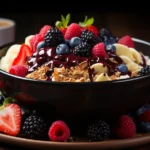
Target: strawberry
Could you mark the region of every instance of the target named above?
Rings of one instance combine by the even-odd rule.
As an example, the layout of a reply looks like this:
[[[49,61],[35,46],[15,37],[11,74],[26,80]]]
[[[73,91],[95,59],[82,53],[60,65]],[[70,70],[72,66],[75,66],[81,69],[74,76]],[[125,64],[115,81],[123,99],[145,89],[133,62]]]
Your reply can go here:
[[[47,32],[51,27],[52,26],[46,25],[42,27],[39,33],[41,36],[41,37],[45,38],[44,37]]]
[[[69,25],[66,31],[65,36],[64,36],[66,40],[69,40],[73,37],[80,37],[81,33],[81,31],[80,27],[77,23],[73,23]]]
[[[0,107],[0,132],[13,136],[19,135],[18,134],[20,131],[21,122],[22,114],[20,107],[17,104],[13,103],[5,103],[6,101],[5,99],[3,106]]]
[[[9,71],[9,73],[17,76],[24,77],[28,74],[27,73],[28,69],[24,66],[18,65],[14,65],[13,67],[12,65]]]
[[[150,109],[148,109],[140,115],[138,120],[142,122],[150,122]]]
[[[132,39],[129,35],[125,35],[127,36],[124,36],[118,40],[118,43],[129,47],[131,48],[135,48],[135,45]]]
[[[105,48],[104,43],[99,43],[95,45],[92,49],[92,55],[95,56],[100,57],[104,57],[108,58],[108,56],[105,50]]]
[[[30,44],[33,52],[37,51],[36,50],[37,44],[42,41],[44,40],[44,39],[43,35],[39,34],[35,34],[30,40]]]
[[[98,36],[99,32],[96,26],[92,25],[94,22],[94,18],[93,17],[88,19],[88,18],[86,15],[85,18],[84,22],[79,22],[80,28],[81,26],[81,31],[86,30],[84,29],[88,29],[89,30],[97,36]]]
[[[115,136],[122,139],[127,138],[131,138],[135,136],[136,130],[136,126],[132,118],[126,115],[121,115],[123,116],[120,116],[117,124],[115,128],[114,126],[113,132]]]
[[[70,21],[70,16],[71,18],[70,14],[67,14],[67,16],[65,18],[62,14],[61,17],[61,21],[56,21],[55,26],[61,31],[63,35],[65,35],[68,25],[68,24]]]
[[[27,45],[26,44],[22,44],[22,45],[19,52],[17,56],[14,60],[12,64],[12,66],[17,65],[25,65],[26,67],[26,61],[27,57],[31,56],[33,52],[32,52],[31,48]]]

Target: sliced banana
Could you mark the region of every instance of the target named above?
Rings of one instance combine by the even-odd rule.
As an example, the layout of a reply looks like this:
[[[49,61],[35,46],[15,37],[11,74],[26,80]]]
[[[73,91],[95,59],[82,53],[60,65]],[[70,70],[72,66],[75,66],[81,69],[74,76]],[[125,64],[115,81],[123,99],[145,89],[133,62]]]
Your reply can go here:
[[[18,54],[21,47],[21,45],[19,44],[14,44],[16,45],[12,45],[7,51],[6,55],[3,57],[2,58],[0,61],[0,69],[1,69],[8,72],[14,59],[15,59],[15,56],[16,58]]]
[[[108,70],[107,66],[101,63],[98,63],[94,64],[89,68],[94,69],[94,72],[97,73],[107,73],[108,71]]]
[[[110,81],[112,79],[110,78],[109,77],[107,74],[108,73],[102,73],[96,78],[95,82],[104,81]]]
[[[113,44],[116,48],[116,55],[119,56],[123,56],[121,55],[126,56],[132,60],[135,61],[135,59],[132,54],[132,52],[127,46],[120,44]]]
[[[25,44],[29,46],[30,47],[31,47],[30,43],[30,39],[35,35],[30,35],[26,37],[25,40]]]
[[[143,61],[141,56],[139,52],[133,48],[128,48],[131,50],[132,54],[132,55],[137,63],[139,64],[143,64]]]
[[[135,72],[140,71],[142,67],[129,58],[126,56],[120,56],[120,57],[126,65],[127,66],[129,71],[131,72]]]

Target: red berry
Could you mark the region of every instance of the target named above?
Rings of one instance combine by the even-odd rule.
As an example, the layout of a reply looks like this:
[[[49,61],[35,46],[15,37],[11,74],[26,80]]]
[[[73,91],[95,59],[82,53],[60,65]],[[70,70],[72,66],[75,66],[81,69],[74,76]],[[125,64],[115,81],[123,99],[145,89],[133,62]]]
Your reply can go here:
[[[142,122],[150,122],[150,109],[148,109],[140,115],[138,120]]]
[[[33,36],[30,40],[30,44],[33,52],[37,51],[36,50],[37,44],[45,39],[44,38],[41,34],[37,34]]]
[[[93,25],[87,27],[83,27],[82,26],[81,31],[83,31],[87,29],[93,33],[97,36],[98,36],[99,32],[97,28]]]
[[[15,65],[11,67],[9,71],[9,73],[17,76],[24,77],[28,74],[27,73],[28,69],[24,66],[19,65]]]
[[[126,115],[122,115],[121,117],[120,115],[120,119],[119,117],[118,123],[114,129],[113,132],[115,135],[117,137],[122,139],[127,138],[131,138],[135,136],[136,130],[136,126],[132,118]]]
[[[93,56],[102,57],[106,57],[107,59],[108,56],[105,50],[105,48],[104,43],[99,43],[95,45],[92,49],[92,54]]]
[[[80,37],[81,33],[81,30],[79,25],[75,23],[73,23],[69,25],[67,29],[64,37],[65,37],[65,39],[69,40],[73,37]]]
[[[52,26],[46,25],[42,27],[39,33],[43,38],[44,38],[44,37],[47,32],[51,27]]]
[[[48,134],[48,135],[50,139],[50,140],[59,142],[63,142],[67,140],[68,140],[68,139],[70,136],[70,130],[66,123],[63,121],[59,120],[54,122],[53,122],[51,126],[50,127]]]
[[[58,29],[62,32],[63,36],[65,35],[67,28],[60,28]]]
[[[118,40],[118,43],[129,47],[131,48],[135,48],[134,42],[133,41],[131,37],[127,35],[125,36],[124,36]]]

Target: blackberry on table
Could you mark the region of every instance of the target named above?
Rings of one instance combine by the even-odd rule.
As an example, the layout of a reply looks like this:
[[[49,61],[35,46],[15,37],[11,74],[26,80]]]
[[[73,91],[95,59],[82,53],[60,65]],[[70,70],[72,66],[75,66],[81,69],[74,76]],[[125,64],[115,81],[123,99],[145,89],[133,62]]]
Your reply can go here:
[[[89,44],[85,43],[80,43],[82,44],[77,45],[74,49],[73,53],[77,56],[83,56],[88,57],[90,55],[91,47]]]
[[[65,43],[65,41],[62,33],[58,28],[54,27],[53,27],[49,29],[45,35],[44,40],[45,40],[46,46],[56,46],[60,44]]]
[[[86,30],[83,31],[81,35],[81,41],[84,42],[85,42],[91,45],[92,46],[93,46],[99,42],[99,41],[96,35],[90,31],[86,29]]]
[[[141,75],[145,75],[149,73],[150,73],[150,65],[148,65],[142,68],[141,69],[138,74]]]
[[[23,123],[22,130],[23,135],[24,133],[24,137],[31,139],[46,139],[47,137],[48,130],[48,126],[42,117],[37,114],[36,111],[32,111],[34,112],[28,117],[27,117]]]
[[[110,127],[106,122],[102,120],[99,120],[97,121],[92,124],[88,126],[87,131],[87,136],[89,141],[93,142],[97,141],[101,141],[109,137],[110,133]]]

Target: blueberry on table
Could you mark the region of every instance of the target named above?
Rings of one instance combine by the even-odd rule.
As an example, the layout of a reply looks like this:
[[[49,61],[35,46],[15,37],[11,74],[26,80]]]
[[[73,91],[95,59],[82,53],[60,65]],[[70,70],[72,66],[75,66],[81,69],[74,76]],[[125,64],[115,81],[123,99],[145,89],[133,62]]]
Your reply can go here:
[[[117,66],[118,71],[120,71],[122,73],[127,73],[128,71],[128,69],[126,65],[124,64],[120,64],[122,65]]]
[[[150,104],[146,104],[140,108],[136,111],[136,115],[139,116],[143,113],[149,109],[150,109]]]
[[[65,44],[61,44],[57,46],[56,49],[56,54],[60,55],[63,54],[68,54],[70,52],[69,47]]]
[[[150,122],[140,122],[137,124],[137,128],[138,132],[142,133],[146,133],[150,132]]]
[[[70,43],[69,41],[70,47],[74,47],[80,44],[81,43],[81,39],[78,37],[73,37],[72,39],[71,37]]]
[[[42,41],[38,43],[37,46],[36,50],[40,50],[38,49],[43,48],[45,47],[45,41]]]

